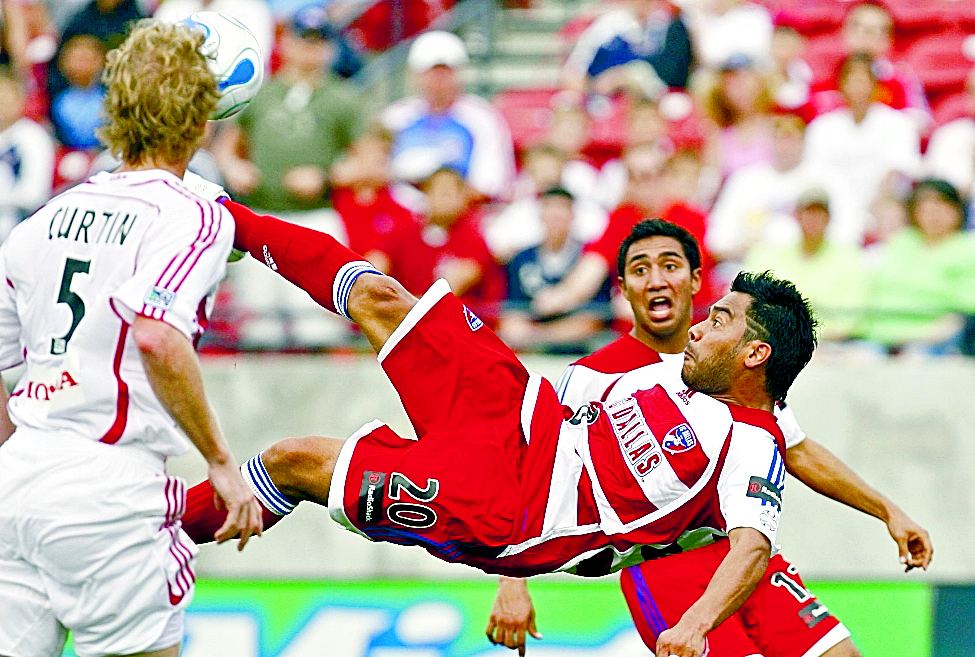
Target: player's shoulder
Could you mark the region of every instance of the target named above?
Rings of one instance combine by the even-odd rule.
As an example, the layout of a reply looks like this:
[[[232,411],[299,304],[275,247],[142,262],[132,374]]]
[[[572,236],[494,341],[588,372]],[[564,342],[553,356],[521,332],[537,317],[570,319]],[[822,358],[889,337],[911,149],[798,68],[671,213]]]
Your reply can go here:
[[[624,373],[641,367],[662,362],[660,354],[630,335],[626,334],[595,352],[576,361],[572,365],[581,366],[602,373]]]
[[[781,452],[785,453],[785,439],[773,413],[760,409],[749,408],[731,404],[727,404],[734,424],[734,428],[737,433],[748,435],[763,436],[769,437],[778,445]]]

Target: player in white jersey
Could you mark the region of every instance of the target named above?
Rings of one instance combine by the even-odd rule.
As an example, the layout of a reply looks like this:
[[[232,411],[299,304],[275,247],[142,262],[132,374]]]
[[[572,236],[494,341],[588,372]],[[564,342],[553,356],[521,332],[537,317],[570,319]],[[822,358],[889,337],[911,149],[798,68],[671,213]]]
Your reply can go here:
[[[693,237],[681,228],[655,219],[637,225],[620,247],[618,268],[622,290],[633,308],[636,323],[632,332],[566,368],[556,387],[562,402],[572,409],[586,408],[589,400],[613,401],[639,390],[679,380],[691,312],[692,296],[697,291],[699,252]],[[794,567],[777,554],[773,557],[759,594],[749,601],[748,635],[737,618],[732,618],[709,636],[712,656],[736,657],[760,650],[767,657],[786,655],[856,654],[848,633],[804,587]],[[777,406],[775,415],[786,442],[785,467],[806,484],[842,502],[886,520],[907,567],[926,567],[932,554],[928,535],[899,508],[865,483],[825,449],[804,436],[788,406]],[[654,584],[666,590],[688,590],[687,579],[699,563],[715,565],[713,549],[658,559],[643,568],[653,570],[652,577],[630,568],[623,576],[624,591],[639,629],[652,647],[654,628],[645,620],[656,615],[649,610]],[[488,628],[490,640],[524,651],[526,633],[537,636],[532,603],[523,580],[502,578]],[[668,600],[659,598],[653,604],[665,608]]]
[[[4,657],[59,657],[69,631],[79,657],[133,654],[176,657],[182,640],[184,611],[193,596],[195,547],[180,527],[185,498],[184,482],[165,473],[166,458],[188,450],[187,437],[206,459],[215,491],[229,515],[217,538],[224,540],[239,533],[243,540],[261,531],[259,506],[243,479],[204,394],[200,369],[193,345],[202,332],[232,244],[235,222],[225,209],[186,190],[181,181],[187,162],[197,147],[218,96],[215,81],[198,49],[204,38],[186,28],[147,21],[136,26],[126,41],[108,55],[105,142],[124,163],[116,173],[103,173],[58,196],[17,227],[0,247],[0,369],[26,365],[8,403],[10,425],[0,448],[0,653]]]

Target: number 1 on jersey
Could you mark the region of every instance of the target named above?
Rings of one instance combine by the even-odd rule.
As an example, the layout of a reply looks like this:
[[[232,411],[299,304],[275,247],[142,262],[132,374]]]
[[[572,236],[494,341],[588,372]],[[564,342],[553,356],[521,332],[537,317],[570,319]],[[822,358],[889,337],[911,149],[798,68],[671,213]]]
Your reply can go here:
[[[69,329],[65,335],[59,338],[52,338],[51,345],[51,355],[61,355],[65,353],[69,342],[73,334],[85,313],[85,305],[81,297],[71,289],[73,278],[77,273],[89,274],[90,261],[85,261],[67,258],[56,303],[66,303],[72,312],[72,322]]]

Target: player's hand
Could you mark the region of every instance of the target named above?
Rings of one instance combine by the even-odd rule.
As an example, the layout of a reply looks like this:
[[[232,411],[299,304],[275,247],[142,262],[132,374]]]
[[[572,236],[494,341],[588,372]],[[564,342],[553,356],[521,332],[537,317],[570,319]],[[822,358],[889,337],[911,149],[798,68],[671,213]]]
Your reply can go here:
[[[932,558],[933,552],[933,546],[928,532],[899,510],[891,516],[887,524],[889,533],[896,542],[898,546],[900,561],[905,567],[905,572],[918,567],[926,570]]]
[[[217,544],[239,536],[238,550],[242,550],[252,535],[261,535],[263,528],[261,508],[249,486],[245,482],[236,463],[231,460],[227,462],[210,464],[208,476],[214,492],[215,507],[219,509],[227,508],[228,514],[225,522],[214,535]]]
[[[701,657],[706,651],[706,640],[704,634],[684,627],[679,621],[675,626],[664,631],[657,637],[655,657]]]
[[[535,610],[524,579],[501,577],[499,582],[498,591],[491,612],[486,632],[489,641],[497,645],[504,645],[509,648],[518,650],[519,656],[524,656],[526,651],[526,632],[536,639],[543,639],[542,635],[537,629],[535,621]]]

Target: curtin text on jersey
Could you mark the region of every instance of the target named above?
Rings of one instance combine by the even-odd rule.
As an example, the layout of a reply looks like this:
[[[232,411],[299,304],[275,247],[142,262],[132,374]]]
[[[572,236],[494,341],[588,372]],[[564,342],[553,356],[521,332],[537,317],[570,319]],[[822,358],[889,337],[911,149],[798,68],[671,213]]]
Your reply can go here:
[[[99,243],[123,245],[126,238],[137,220],[137,214],[101,211],[63,206],[57,209],[53,215],[49,226],[48,239],[63,239],[79,242],[95,244]]]

